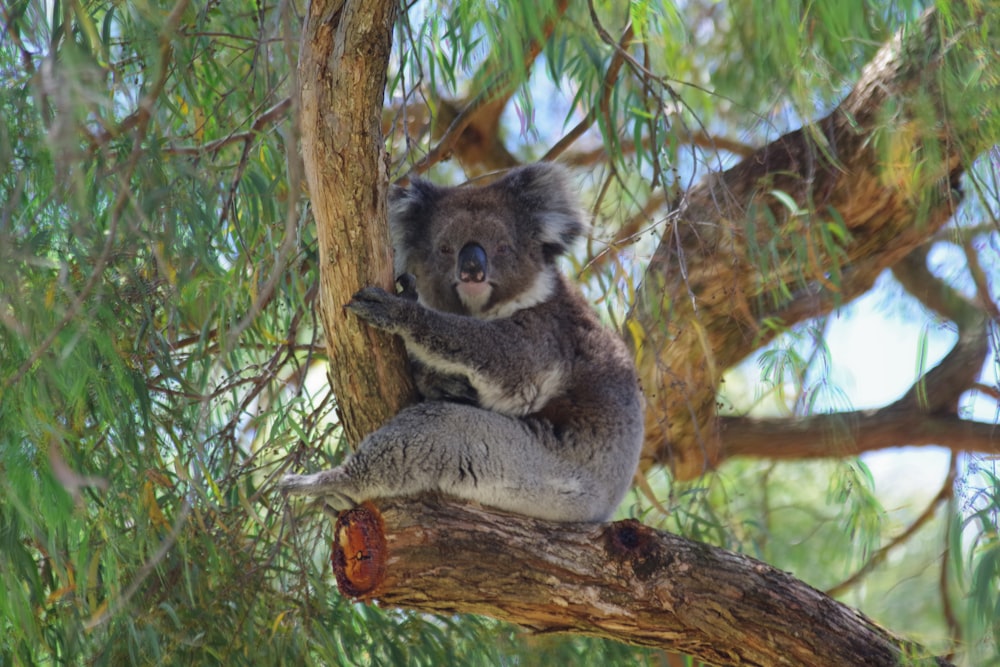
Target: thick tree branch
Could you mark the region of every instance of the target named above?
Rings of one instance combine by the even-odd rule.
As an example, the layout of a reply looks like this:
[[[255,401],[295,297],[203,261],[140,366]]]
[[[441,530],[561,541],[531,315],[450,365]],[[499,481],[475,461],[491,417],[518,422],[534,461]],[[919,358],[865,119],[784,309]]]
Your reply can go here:
[[[867,290],[882,270],[897,263],[951,218],[958,195],[954,186],[968,156],[975,155],[1000,137],[981,136],[985,124],[973,114],[998,113],[996,105],[971,105],[965,116],[946,105],[954,69],[978,67],[971,48],[981,31],[994,34],[999,19],[989,12],[968,19],[960,30],[952,30],[932,11],[878,52],[840,108],[815,124],[781,137],[731,169],[711,176],[688,193],[677,223],[667,229],[648,269],[631,322],[639,368],[648,400],[645,460],[669,462],[679,479],[693,478],[720,461],[735,448],[721,441],[716,412],[716,392],[722,372],[781,331],[768,323],[790,324],[823,313]],[[961,93],[966,97],[987,99],[988,91],[970,86]]]
[[[385,561],[385,574],[369,597],[386,604],[442,614],[477,613],[509,621],[542,632],[578,632],[685,653],[713,665],[899,666],[904,655],[915,659],[911,664],[947,664],[881,628],[871,620],[787,574],[757,560],[645,527],[634,520],[605,524],[556,524],[503,514],[471,506],[422,498],[388,500],[381,504],[383,527],[376,519],[367,525],[379,535],[367,534],[378,549],[367,556]],[[353,558],[359,545],[352,541],[347,551],[333,558]],[[355,511],[377,516],[372,508]]]
[[[986,356],[990,349],[987,314],[956,290],[931,274],[926,264],[927,246],[920,246],[893,268],[893,273],[908,292],[928,307],[958,325],[959,339],[955,346],[935,368],[925,374],[896,405],[901,407],[908,404],[921,411],[931,413],[942,411],[956,412],[960,395],[971,387],[979,376]]]

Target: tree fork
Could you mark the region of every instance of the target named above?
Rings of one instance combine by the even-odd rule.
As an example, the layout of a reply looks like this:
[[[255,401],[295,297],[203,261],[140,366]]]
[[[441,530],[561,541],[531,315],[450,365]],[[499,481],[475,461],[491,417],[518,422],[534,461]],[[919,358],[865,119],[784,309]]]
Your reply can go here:
[[[968,162],[1000,137],[982,135],[986,114],[996,114],[996,107],[947,105],[977,66],[977,52],[997,45],[980,43],[981,34],[995,35],[999,26],[996,11],[961,17],[961,2],[948,20],[932,9],[881,48],[865,68],[853,90],[828,117],[776,139],[730,169],[710,175],[688,192],[675,231],[665,233],[651,260],[630,319],[639,370],[648,401],[644,466],[655,460],[669,465],[678,479],[693,479],[719,464],[728,454],[717,416],[716,393],[724,371],[773,338],[781,330],[767,323],[778,321],[785,327],[827,312],[868,290],[882,270],[897,264],[950,219],[962,194],[955,187]],[[761,267],[752,252],[751,238],[762,244],[773,242],[782,259],[805,250],[811,261],[800,271],[786,271],[784,261]],[[822,230],[828,220],[840,220],[846,240],[839,244],[823,243]],[[989,99],[993,94],[983,84],[973,84],[974,99]],[[910,178],[917,164],[924,165],[919,179]],[[949,68],[965,69],[965,77],[954,77]],[[891,162],[890,157],[906,156],[899,165]],[[786,202],[798,208],[793,216]],[[835,284],[827,274],[840,276]]]

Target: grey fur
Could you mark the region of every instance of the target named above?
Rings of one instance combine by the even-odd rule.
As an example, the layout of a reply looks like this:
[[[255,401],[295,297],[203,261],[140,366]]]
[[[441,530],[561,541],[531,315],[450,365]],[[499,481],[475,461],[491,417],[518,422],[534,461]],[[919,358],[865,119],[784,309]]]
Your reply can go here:
[[[403,337],[414,364],[414,374],[426,401],[405,409],[362,442],[357,452],[338,468],[310,475],[287,475],[280,484],[289,493],[324,496],[338,509],[367,499],[435,490],[528,516],[561,521],[599,521],[609,518],[631,484],[643,439],[643,404],[631,358],[620,338],[601,324],[582,296],[556,269],[555,261],[585,228],[563,168],[548,163],[518,168],[494,184],[480,188],[442,188],[418,179],[407,189],[395,189],[390,198],[390,222],[399,273],[412,274],[418,300],[371,287],[360,290],[347,307],[370,324]],[[466,256],[486,259],[475,281],[458,269],[458,251],[472,243],[479,249]]]

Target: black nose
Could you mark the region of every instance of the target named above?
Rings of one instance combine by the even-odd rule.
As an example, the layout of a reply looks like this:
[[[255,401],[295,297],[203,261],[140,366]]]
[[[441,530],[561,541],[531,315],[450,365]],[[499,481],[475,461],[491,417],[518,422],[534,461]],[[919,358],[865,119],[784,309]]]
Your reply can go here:
[[[458,259],[459,267],[459,277],[462,282],[482,282],[486,279],[487,263],[487,256],[485,250],[479,245],[471,242],[463,246],[459,253]]]

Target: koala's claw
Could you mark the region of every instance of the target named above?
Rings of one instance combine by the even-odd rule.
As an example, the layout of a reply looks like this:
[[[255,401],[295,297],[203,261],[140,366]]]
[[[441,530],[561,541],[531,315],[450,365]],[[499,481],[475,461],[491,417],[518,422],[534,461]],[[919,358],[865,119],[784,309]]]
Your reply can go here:
[[[373,286],[368,286],[360,289],[353,295],[351,300],[347,305],[348,308],[355,308],[358,304],[363,305],[369,303],[382,304],[396,297],[381,288]]]
[[[378,287],[365,287],[355,293],[351,300],[345,307],[350,311],[373,326],[387,330],[392,330],[400,318],[397,312],[399,303],[406,303],[405,300]]]

